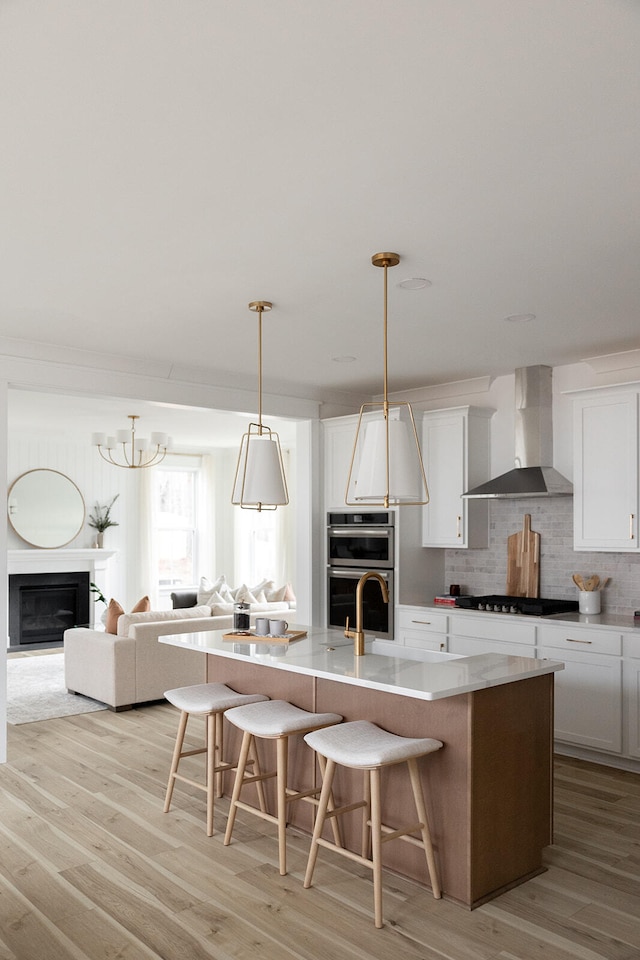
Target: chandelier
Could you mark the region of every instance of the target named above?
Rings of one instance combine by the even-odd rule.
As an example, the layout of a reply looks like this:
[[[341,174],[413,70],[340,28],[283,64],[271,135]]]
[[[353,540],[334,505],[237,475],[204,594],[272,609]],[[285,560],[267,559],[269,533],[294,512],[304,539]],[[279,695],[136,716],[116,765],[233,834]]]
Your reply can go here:
[[[107,462],[119,467],[134,469],[155,466],[163,460],[171,447],[172,441],[165,433],[153,432],[149,441],[145,438],[136,438],[135,429],[139,415],[128,415],[131,425],[129,429],[118,430],[115,437],[107,436],[103,433],[93,433],[92,438],[92,445],[96,446],[102,458]]]
[[[242,438],[233,487],[232,504],[245,509],[264,510],[275,510],[278,506],[289,504],[288,494],[280,444],[278,434],[262,423],[262,323],[263,313],[271,310],[272,303],[265,301],[254,301],[248,304],[250,310],[258,313],[258,423],[250,423],[247,431]]]
[[[429,502],[428,489],[413,412],[410,403],[403,401],[388,401],[387,334],[388,268],[395,266],[401,261],[397,253],[377,253],[372,258],[372,265],[384,268],[383,353],[384,361],[383,402],[364,403],[361,407],[347,483],[345,503],[352,506],[366,504],[384,506],[424,505]],[[350,489],[354,499],[349,499]]]

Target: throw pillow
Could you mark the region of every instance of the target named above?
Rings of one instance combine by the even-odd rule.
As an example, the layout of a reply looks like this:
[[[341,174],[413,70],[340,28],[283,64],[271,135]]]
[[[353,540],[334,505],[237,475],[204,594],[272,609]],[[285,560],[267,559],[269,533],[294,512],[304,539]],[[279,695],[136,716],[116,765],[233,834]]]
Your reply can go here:
[[[244,584],[238,588],[235,593],[234,598],[236,602],[246,602],[251,604],[257,603],[257,599],[250,589]]]
[[[130,613],[146,612],[151,609],[149,596],[145,595],[135,604]]]
[[[107,609],[107,614],[105,624],[105,629],[107,634],[117,635],[117,630],[118,620],[120,616],[124,615],[125,611],[119,602],[112,598],[111,599]],[[145,595],[133,607],[131,613],[146,612],[150,610],[150,601],[149,597]]]
[[[116,635],[117,633],[117,622],[119,617],[124,614],[124,610],[120,604],[116,600],[112,598],[108,604],[105,626],[106,633]]]
[[[267,600],[270,602],[280,602],[284,601],[285,597],[286,585],[276,589],[269,590],[266,594]]]
[[[197,593],[197,605],[210,604],[210,598],[213,593],[218,593],[223,592],[223,588],[228,591],[225,575],[220,575],[216,581],[212,582],[206,577],[201,577]]]

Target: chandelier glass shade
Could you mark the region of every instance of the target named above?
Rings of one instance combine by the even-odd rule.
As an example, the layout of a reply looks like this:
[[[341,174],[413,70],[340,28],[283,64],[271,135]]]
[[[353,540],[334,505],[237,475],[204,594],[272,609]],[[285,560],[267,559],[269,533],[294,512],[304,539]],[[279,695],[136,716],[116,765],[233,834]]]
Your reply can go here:
[[[119,467],[131,469],[145,468],[157,465],[164,459],[172,444],[172,440],[165,433],[155,432],[151,433],[150,439],[135,437],[135,425],[139,415],[129,415],[131,425],[129,429],[118,430],[115,437],[108,436],[103,433],[93,433],[92,438],[92,445],[96,446],[101,456],[106,462]]]
[[[262,315],[271,309],[272,303],[265,301],[254,301],[249,304],[249,309],[258,313],[258,422],[249,424],[248,430],[242,437],[232,492],[232,504],[245,509],[261,510],[275,510],[279,506],[287,505],[289,500],[282,455],[278,434],[262,423]]]
[[[398,506],[423,505],[429,502],[428,488],[414,416],[410,403],[403,401],[388,401],[388,311],[387,307],[388,293],[387,271],[389,267],[397,265],[401,259],[394,253],[379,253],[372,257],[373,265],[384,268],[384,319],[383,328],[384,350],[383,401],[364,403],[361,407],[347,483],[345,501],[347,505]]]

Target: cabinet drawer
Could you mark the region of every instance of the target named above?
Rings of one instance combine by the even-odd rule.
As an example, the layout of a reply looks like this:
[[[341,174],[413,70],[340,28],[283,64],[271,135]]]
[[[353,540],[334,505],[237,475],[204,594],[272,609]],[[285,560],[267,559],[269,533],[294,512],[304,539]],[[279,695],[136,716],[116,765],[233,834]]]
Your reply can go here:
[[[431,633],[447,633],[448,615],[439,611],[433,611],[429,608],[403,606],[399,606],[398,611],[398,625],[400,630],[407,630],[423,632],[427,631]]]
[[[535,644],[535,624],[530,622],[523,622],[515,617],[507,617],[503,618],[489,614],[472,617],[458,614],[450,617],[450,633],[462,636],[512,643]]]
[[[636,658],[640,658],[640,629],[637,634],[623,634],[623,654],[625,657]]]
[[[561,628],[544,625],[538,626],[538,644],[547,647],[552,647],[557,649],[581,651],[585,653],[599,653],[620,656],[622,651],[622,635],[617,633],[566,624]]]

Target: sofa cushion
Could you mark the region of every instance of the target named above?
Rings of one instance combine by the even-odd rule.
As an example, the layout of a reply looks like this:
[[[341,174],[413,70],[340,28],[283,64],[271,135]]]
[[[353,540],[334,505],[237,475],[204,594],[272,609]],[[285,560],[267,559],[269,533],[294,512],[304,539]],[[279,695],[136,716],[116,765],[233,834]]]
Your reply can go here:
[[[210,607],[206,605],[201,605],[196,607],[158,611],[150,611],[126,614],[120,616],[117,623],[117,635],[123,637],[129,636],[129,628],[135,624],[147,622],[161,622],[175,620],[181,620],[199,617],[206,617],[210,615]]]

